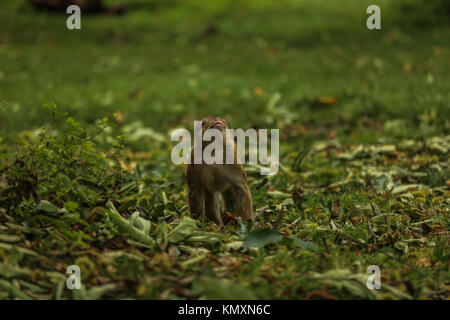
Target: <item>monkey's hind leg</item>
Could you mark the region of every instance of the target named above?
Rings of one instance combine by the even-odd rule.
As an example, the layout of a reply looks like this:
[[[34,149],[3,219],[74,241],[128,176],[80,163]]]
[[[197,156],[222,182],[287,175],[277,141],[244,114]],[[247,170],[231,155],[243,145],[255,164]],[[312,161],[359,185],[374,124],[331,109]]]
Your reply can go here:
[[[224,205],[225,211],[234,212],[236,212],[236,206],[235,204],[233,190],[230,188],[223,192],[222,194]]]
[[[223,225],[223,222],[220,210],[220,198],[218,193],[214,193],[206,191],[205,196],[205,208],[206,216],[213,221],[220,227],[224,226]]]
[[[192,218],[197,219],[201,218],[200,219],[204,220],[205,216],[205,192],[201,190],[199,190],[194,186],[190,186],[189,189],[188,193],[189,203],[189,207],[191,215]]]

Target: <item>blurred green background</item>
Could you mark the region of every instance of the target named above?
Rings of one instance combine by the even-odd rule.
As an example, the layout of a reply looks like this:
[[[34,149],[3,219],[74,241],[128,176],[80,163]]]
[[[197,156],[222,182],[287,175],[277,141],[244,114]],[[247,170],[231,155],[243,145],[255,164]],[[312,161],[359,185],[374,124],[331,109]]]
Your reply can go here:
[[[357,140],[371,140],[370,130],[378,130],[381,123],[394,120],[395,134],[402,136],[429,136],[449,131],[449,42],[448,5],[446,1],[377,1],[381,8],[382,30],[367,30],[366,25],[366,8],[374,1],[356,0],[330,1],[320,0],[246,1],[163,1],[155,0],[105,1],[107,6],[123,3],[128,9],[125,15],[98,14],[82,16],[82,30],[66,29],[67,14],[35,10],[26,0],[0,2],[0,99],[9,103],[0,120],[0,134],[6,136],[45,124],[48,116],[40,106],[53,102],[82,123],[92,124],[98,118],[118,112],[124,124],[139,120],[163,133],[174,124],[191,125],[191,121],[211,112],[228,117],[236,127],[265,127],[274,125],[271,113],[285,113],[293,121],[323,128],[336,127],[337,132]],[[351,137],[351,131],[362,125],[368,130]],[[277,103],[270,111],[268,105],[276,93]],[[430,120],[423,125],[423,117]]]

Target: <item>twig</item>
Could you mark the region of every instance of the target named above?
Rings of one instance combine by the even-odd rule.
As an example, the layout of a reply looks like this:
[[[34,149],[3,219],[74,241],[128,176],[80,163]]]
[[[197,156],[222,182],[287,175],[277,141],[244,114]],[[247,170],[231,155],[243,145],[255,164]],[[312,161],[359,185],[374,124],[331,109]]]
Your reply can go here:
[[[53,132],[53,129],[49,129],[46,133],[42,135],[39,141],[35,147],[34,148],[30,148],[30,151],[26,154],[24,156],[20,155],[20,154],[17,143],[15,144],[17,156],[15,161],[12,163],[0,169],[0,174],[2,174],[10,169],[15,163],[28,161],[31,156],[31,167],[33,164],[34,156],[38,148],[39,148],[43,141],[45,136],[51,135],[50,134],[52,130]]]
[[[42,133],[40,138],[37,144],[34,148],[30,148],[30,151],[29,156],[31,156],[31,167],[33,166],[34,158],[37,150],[41,145],[46,137],[47,137],[47,141],[49,140],[53,131],[53,129],[51,128],[47,128],[47,131],[44,133]]]
[[[20,161],[21,161],[21,157],[20,150],[19,152],[17,141],[15,145],[17,155],[17,159]]]
[[[328,244],[327,243],[325,237],[322,238],[324,245],[325,249],[328,254],[330,253],[329,250]]]
[[[379,208],[376,204],[376,203],[373,202],[370,204],[375,215],[377,215],[381,213],[380,209]]]
[[[368,227],[371,234],[374,239],[375,239],[377,238],[375,233],[374,232],[372,227],[370,221],[366,221],[368,222]]]
[[[285,208],[283,207],[282,206],[278,215],[277,219],[274,224],[274,229],[278,231],[279,230],[282,219],[285,213]]]
[[[442,290],[435,291],[427,293],[425,294],[428,296],[434,296],[443,294],[447,294],[446,295],[450,293],[450,291],[446,289],[442,289]]]
[[[269,209],[269,207],[270,206],[266,205],[257,210],[256,214],[255,215],[255,221],[259,219],[262,214],[264,214],[267,209]]]

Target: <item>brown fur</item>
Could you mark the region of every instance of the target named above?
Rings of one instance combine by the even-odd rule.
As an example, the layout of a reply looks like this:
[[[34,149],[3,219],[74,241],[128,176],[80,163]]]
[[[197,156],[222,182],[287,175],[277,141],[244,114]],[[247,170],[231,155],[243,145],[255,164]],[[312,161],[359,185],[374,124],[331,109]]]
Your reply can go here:
[[[192,150],[191,159],[191,164],[188,165],[187,172],[187,181],[189,189],[189,206],[192,217],[200,217],[203,219],[207,217],[219,225],[223,225],[220,209],[220,197],[224,200],[226,209],[229,210],[233,202],[236,206],[237,214],[245,220],[254,220],[252,210],[252,197],[248,186],[246,174],[242,165],[237,163],[237,154],[236,145],[234,145],[234,164],[193,164],[194,154]],[[224,136],[227,126],[226,121],[218,117],[209,116],[202,119],[202,134],[209,128],[215,128],[221,130]]]

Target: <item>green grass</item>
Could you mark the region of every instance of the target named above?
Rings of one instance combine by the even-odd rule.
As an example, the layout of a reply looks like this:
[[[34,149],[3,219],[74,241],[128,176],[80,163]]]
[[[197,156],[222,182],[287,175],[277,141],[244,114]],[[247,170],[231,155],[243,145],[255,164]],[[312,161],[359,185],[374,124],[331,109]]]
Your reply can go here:
[[[145,5],[123,16],[95,15],[82,17],[82,31],[70,31],[65,28],[66,16],[33,11],[21,0],[0,3],[0,100],[8,102],[0,116],[0,154],[5,171],[0,174],[0,262],[0,298],[200,298],[259,298],[263,299],[368,298],[448,298],[449,190],[450,70],[449,29],[446,23],[416,23],[397,2],[382,1],[382,30],[372,31],[365,28],[365,10],[371,1],[280,1],[216,1],[163,4],[153,0],[149,10]],[[234,128],[280,128],[280,172],[270,180],[248,171],[256,211],[261,214],[256,228],[272,228],[281,209],[286,213],[279,228],[284,240],[258,249],[230,249],[227,244],[248,239],[248,232],[231,218],[225,234],[217,234],[215,226],[199,223],[193,233],[204,240],[167,243],[164,237],[188,214],[184,171],[170,162],[170,129],[181,126],[192,128],[192,121],[208,114],[222,114]],[[125,218],[137,211],[152,224],[149,243],[136,242],[132,231],[118,228],[107,214],[106,201],[110,200]],[[372,292],[351,276],[363,273],[372,264],[381,265],[383,291]],[[63,287],[67,265],[81,264],[85,291],[73,293]],[[54,129],[47,132],[47,144],[40,144],[32,161],[23,168],[13,159],[23,157],[39,141],[35,131],[49,122]],[[97,158],[110,153],[115,140],[125,170]],[[59,114],[68,113],[80,126],[53,119],[53,114],[41,106],[55,103]],[[96,120],[107,116],[114,125],[105,129],[90,143],[83,139],[96,131]],[[36,208],[41,199],[67,211],[63,214],[44,214]],[[299,166],[293,165],[301,150],[310,151]],[[300,248],[290,237],[301,239],[312,246]],[[322,103],[323,97],[335,98],[337,104]],[[110,283],[105,289],[95,296],[95,288]],[[39,183],[26,178],[37,175]],[[362,245],[348,239],[364,241]]]

